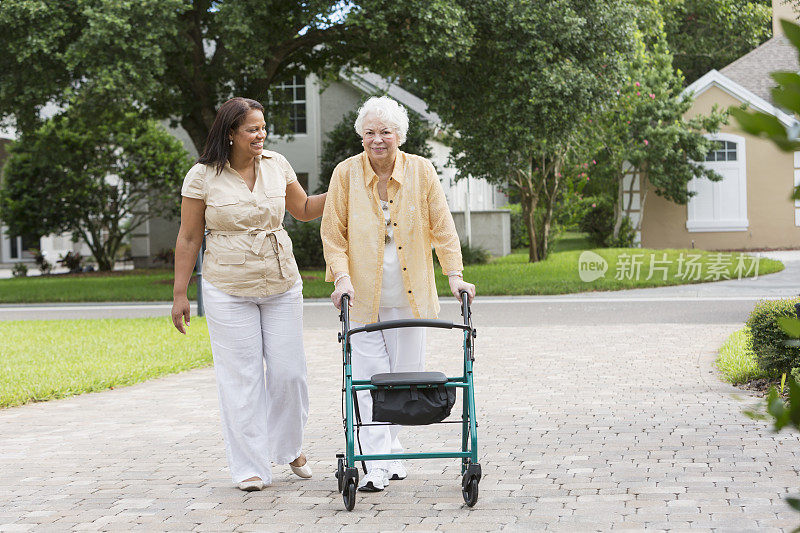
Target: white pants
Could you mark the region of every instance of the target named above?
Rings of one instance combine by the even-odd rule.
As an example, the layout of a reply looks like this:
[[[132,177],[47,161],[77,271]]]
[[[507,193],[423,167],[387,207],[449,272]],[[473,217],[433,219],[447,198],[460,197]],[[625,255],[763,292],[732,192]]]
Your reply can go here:
[[[286,464],[296,459],[301,453],[304,429],[308,416],[308,395],[302,333],[303,303],[301,281],[285,293],[261,298],[233,296],[223,292],[203,279],[203,295],[218,390],[224,440],[232,478],[235,483],[258,475],[266,484],[272,481],[271,462]]]
[[[425,328],[401,328],[370,332],[357,333],[351,337],[351,360],[353,379],[360,380],[369,380],[373,374],[393,372],[412,372],[424,370]],[[401,426],[372,426],[362,427],[360,431],[360,439],[362,454],[371,454],[402,453],[403,449],[397,437]],[[385,308],[381,307],[378,314],[379,321],[384,321],[414,318],[411,307],[397,308]],[[372,423],[372,398],[369,391],[357,391],[359,412],[363,423]],[[386,461],[366,461],[367,470],[374,468],[386,468]],[[362,327],[361,323],[351,322],[351,328]]]

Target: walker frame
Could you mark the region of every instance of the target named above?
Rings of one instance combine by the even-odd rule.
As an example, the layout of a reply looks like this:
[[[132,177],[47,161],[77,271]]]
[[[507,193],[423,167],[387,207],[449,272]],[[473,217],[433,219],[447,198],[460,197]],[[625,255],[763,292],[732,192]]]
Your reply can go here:
[[[336,474],[339,492],[343,495],[344,506],[349,512],[354,508],[359,477],[356,462],[372,460],[461,458],[462,495],[468,507],[474,506],[478,498],[478,486],[481,476],[481,467],[478,461],[477,426],[475,407],[473,374],[474,350],[474,340],[478,334],[472,325],[471,312],[466,291],[460,291],[463,325],[441,320],[409,319],[378,322],[361,327],[350,329],[349,310],[349,295],[342,295],[340,311],[341,332],[337,336],[342,345],[343,361],[343,380],[342,393],[344,401],[343,425],[346,443],[345,453],[338,453]],[[448,377],[444,387],[463,389],[462,416],[460,421],[446,420],[438,423],[460,423],[462,427],[462,444],[461,451],[411,453],[367,454],[355,454],[356,428],[368,425],[392,425],[387,423],[362,424],[355,416],[355,392],[376,389],[370,380],[353,380],[352,375],[350,338],[353,334],[405,327],[425,327],[463,330],[463,376]],[[397,388],[411,388],[417,384],[394,385]],[[427,385],[421,381],[420,386]]]

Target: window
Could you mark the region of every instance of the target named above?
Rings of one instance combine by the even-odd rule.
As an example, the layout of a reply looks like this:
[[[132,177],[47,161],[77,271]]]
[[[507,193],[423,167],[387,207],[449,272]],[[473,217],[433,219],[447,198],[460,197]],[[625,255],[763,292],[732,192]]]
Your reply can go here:
[[[709,162],[722,161],[737,161],[737,146],[735,142],[729,141],[715,141],[715,147],[707,153],[705,161]]]
[[[9,236],[10,251],[9,258],[19,260],[25,258],[30,258],[34,256],[28,251],[32,248],[39,248],[40,244],[40,240],[38,235],[17,235]]]
[[[307,133],[306,114],[306,90],[305,77],[301,76],[293,76],[292,80],[280,84],[274,90],[280,93],[288,109],[288,124],[275,127],[275,133],[281,135],[292,134],[303,134]]]
[[[717,134],[709,137],[717,142],[714,149],[707,154],[704,164],[722,176],[722,181],[713,182],[705,178],[692,180],[687,187],[696,194],[690,198],[687,208],[688,212],[686,227],[691,232],[745,231],[749,226],[747,215],[745,143],[744,137],[730,134]]]
[[[298,179],[298,183],[299,183],[306,193],[308,193],[308,177],[309,177],[308,173],[301,172],[297,172],[296,175]]]

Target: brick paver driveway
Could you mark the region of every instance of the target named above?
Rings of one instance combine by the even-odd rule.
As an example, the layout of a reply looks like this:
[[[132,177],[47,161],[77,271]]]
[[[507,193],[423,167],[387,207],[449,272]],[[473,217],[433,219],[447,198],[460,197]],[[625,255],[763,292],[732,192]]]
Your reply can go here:
[[[213,370],[203,369],[123,389],[0,411],[0,531],[89,530],[267,530],[271,531],[402,530],[585,530],[640,529],[791,530],[800,520],[781,499],[800,490],[798,435],[771,432],[766,423],[749,420],[741,412],[755,400],[719,382],[712,367],[715,350],[737,325],[668,325],[479,328],[476,369],[480,452],[484,475],[476,508],[463,507],[456,460],[409,462],[409,477],[381,493],[359,495],[354,512],[345,512],[333,478],[336,452],[342,449],[339,398],[341,367],[334,329],[306,331],[312,401],[306,448],[316,475],[310,480],[299,480],[284,467],[277,467],[275,484],[262,492],[244,493],[234,489],[227,474],[219,428]],[[429,336],[428,368],[456,371],[461,355],[457,333],[437,330]],[[407,430],[405,442],[409,449],[426,450],[458,445],[457,425]]]

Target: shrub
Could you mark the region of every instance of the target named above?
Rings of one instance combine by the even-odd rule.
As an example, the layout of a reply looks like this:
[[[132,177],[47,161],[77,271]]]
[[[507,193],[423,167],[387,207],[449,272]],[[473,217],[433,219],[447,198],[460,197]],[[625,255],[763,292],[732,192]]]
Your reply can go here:
[[[470,246],[465,243],[461,243],[462,262],[464,265],[481,264],[485,264],[489,262],[491,256],[488,251],[480,247],[474,246]],[[440,265],[437,255],[434,252],[433,257],[434,264]]]
[[[475,246],[470,246],[465,243],[461,244],[462,261],[464,265],[481,264],[485,264],[489,262],[490,255],[485,249]]]
[[[623,219],[618,238],[614,239],[613,235],[614,229],[614,209],[613,204],[607,197],[594,197],[590,205],[579,225],[581,231],[587,233],[590,241],[595,247],[608,247],[627,248],[633,245],[635,234],[631,221],[627,216]]]
[[[28,267],[23,263],[16,263],[12,269],[12,276],[16,278],[19,277],[27,277]]]
[[[746,323],[751,332],[752,348],[760,367],[766,372],[772,374],[789,373],[793,368],[800,367],[800,347],[786,347],[783,343],[790,338],[781,329],[776,322],[779,317],[796,317],[794,305],[800,302],[800,297],[790,299],[761,301],[756,304]]]
[[[530,243],[528,229],[523,216],[521,205],[518,203],[512,203],[503,208],[510,210],[510,231],[511,247],[512,249],[523,248],[528,248]]]
[[[554,222],[565,231],[572,231],[579,230],[582,221],[591,208],[592,204],[597,202],[595,197],[585,197],[581,198],[573,197],[567,200],[560,202],[554,213]]]
[[[613,239],[613,227],[611,236],[609,238],[609,246],[617,248],[628,248],[633,246],[635,238],[635,232],[631,221],[629,217],[625,216],[622,221],[617,239]]]
[[[588,234],[588,238],[592,244],[597,247],[603,247],[607,246],[607,241],[609,237],[613,235],[613,206],[607,198],[601,197],[596,197],[588,210],[585,214],[579,225],[581,231]]]
[[[308,222],[300,222],[287,218],[285,225],[293,244],[293,253],[299,268],[324,267],[325,263],[320,233],[320,220],[316,220]]]
[[[510,211],[511,249],[529,248],[530,244],[530,236],[521,205],[517,202],[503,207]],[[551,220],[549,239],[550,243],[554,242],[560,233],[567,228],[560,224],[557,211]],[[534,216],[537,227],[541,227],[545,213],[543,208],[537,208]]]
[[[70,273],[76,273],[82,271],[83,263],[83,257],[78,253],[72,251],[68,251],[66,255],[62,256],[57,262],[69,270]]]
[[[122,261],[132,261],[132,248],[130,243],[123,243],[118,250],[117,254],[116,259]],[[172,250],[173,254],[173,258],[172,262],[174,265],[174,248],[170,250]]]
[[[46,253],[37,248],[33,248],[29,250],[34,256],[35,262],[42,275],[47,275],[51,272],[53,265],[46,258]]]
[[[153,258],[153,263],[163,263],[167,266],[174,266],[175,256],[175,252],[174,248],[162,248]]]

